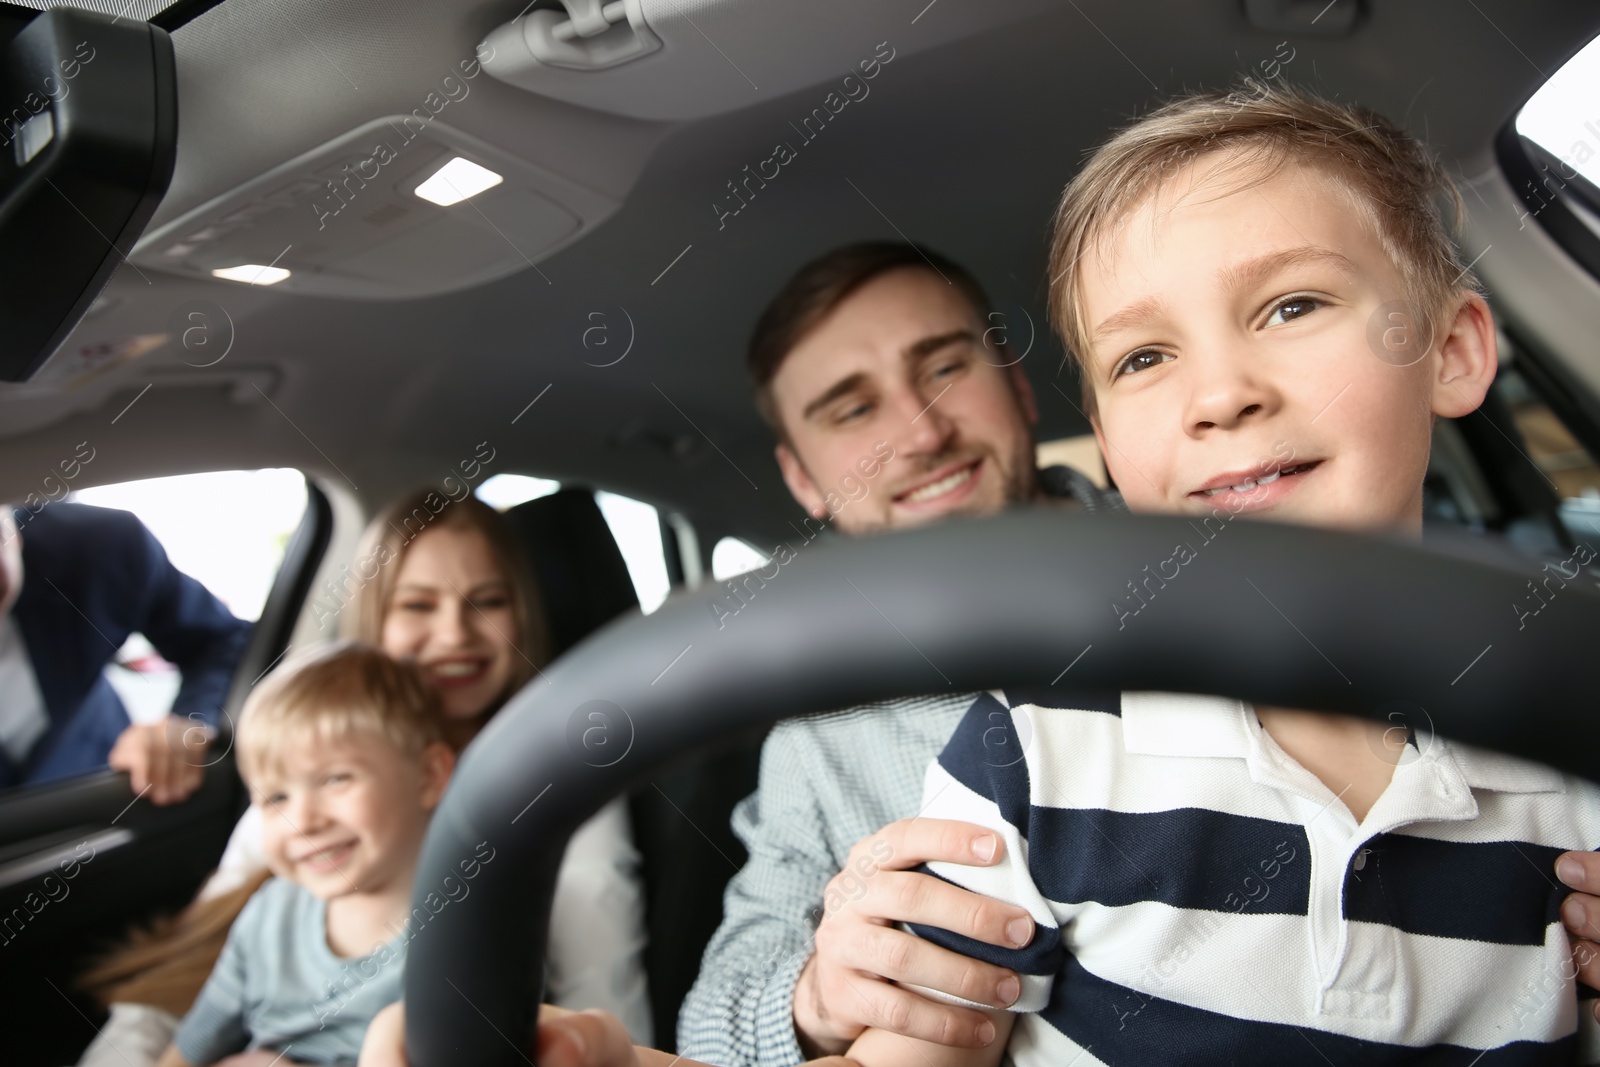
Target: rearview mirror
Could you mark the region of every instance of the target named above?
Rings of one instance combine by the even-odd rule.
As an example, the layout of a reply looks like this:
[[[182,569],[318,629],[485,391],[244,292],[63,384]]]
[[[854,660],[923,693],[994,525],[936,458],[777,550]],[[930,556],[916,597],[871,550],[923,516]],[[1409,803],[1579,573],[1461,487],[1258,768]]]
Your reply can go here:
[[[139,19],[120,18],[71,8],[57,8],[37,15],[6,44],[0,66],[0,227],[0,380],[23,381],[60,346],[148,223],[172,178],[176,153],[177,107],[174,54],[168,33]]]

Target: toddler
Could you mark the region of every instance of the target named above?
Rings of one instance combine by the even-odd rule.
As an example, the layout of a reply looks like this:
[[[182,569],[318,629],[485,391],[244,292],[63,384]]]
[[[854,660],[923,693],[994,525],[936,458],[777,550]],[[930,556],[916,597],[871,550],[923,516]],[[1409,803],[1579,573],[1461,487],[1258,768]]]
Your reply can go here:
[[[159,1067],[204,1067],[211,1064],[354,1064],[371,1017],[401,996],[405,937],[414,871],[428,822],[453,770],[454,754],[443,740],[443,717],[437,695],[412,665],[395,661],[374,648],[346,643],[275,671],[251,693],[235,734],[240,771],[263,818],[263,844],[272,879],[259,888],[234,923],[221,956]]]

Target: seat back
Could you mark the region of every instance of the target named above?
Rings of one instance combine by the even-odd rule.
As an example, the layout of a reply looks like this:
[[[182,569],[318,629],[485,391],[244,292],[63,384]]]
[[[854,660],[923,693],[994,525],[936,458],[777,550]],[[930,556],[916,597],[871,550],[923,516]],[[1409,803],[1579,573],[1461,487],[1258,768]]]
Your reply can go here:
[[[735,804],[755,790],[761,743],[768,729],[764,728],[745,737],[725,739],[723,750],[697,753],[684,763],[660,775],[630,796],[630,814],[645,868],[648,943],[645,957],[650,986],[655,1047],[675,1053],[678,1013],[699,972],[704,951],[722,919],[724,891],[730,878],[742,867],[748,855],[731,830],[730,819]]]
[[[640,607],[627,566],[591,491],[580,488],[570,488],[511,507],[503,514],[524,549],[535,578],[546,618],[552,660],[595,630],[624,612]]]
[[[634,839],[641,856],[646,905],[646,962],[656,1047],[674,1050],[678,1011],[698,972],[703,950],[721,920],[725,883],[745,861],[745,852],[730,830],[732,806],[754,790],[762,730],[755,736],[733,740],[731,749],[699,755],[632,793],[629,803]],[[505,516],[526,553],[538,585],[547,622],[552,657],[559,656],[596,629],[639,604],[626,564],[591,491],[572,487],[507,509]],[[621,670],[647,670],[648,664],[618,664]]]

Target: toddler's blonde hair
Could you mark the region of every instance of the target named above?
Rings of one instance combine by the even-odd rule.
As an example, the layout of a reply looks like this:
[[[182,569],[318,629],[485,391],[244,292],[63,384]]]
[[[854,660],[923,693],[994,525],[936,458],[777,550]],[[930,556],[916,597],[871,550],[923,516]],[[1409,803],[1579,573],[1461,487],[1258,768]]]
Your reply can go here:
[[[413,664],[393,659],[374,647],[350,641],[341,641],[284,664],[257,685],[246,701],[235,733],[240,772],[247,782],[263,770],[276,767],[286,745],[300,740],[329,741],[362,734],[380,736],[409,758],[418,759],[429,744],[444,741],[444,714],[438,695]]]

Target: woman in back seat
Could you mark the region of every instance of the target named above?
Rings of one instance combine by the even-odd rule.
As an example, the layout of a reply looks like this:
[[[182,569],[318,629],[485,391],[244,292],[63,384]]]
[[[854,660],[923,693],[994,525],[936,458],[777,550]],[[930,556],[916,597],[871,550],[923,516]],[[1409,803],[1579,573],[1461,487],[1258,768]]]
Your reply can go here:
[[[504,519],[474,496],[451,502],[432,489],[413,492],[395,501],[372,520],[337,592],[313,603],[318,622],[331,631],[335,615],[342,635],[380,646],[389,655],[416,660],[439,693],[455,728],[449,740],[459,750],[546,663],[545,626],[533,581]],[[643,894],[624,800],[609,805],[574,834],[558,878],[547,961],[549,1000],[568,1009],[600,1008],[619,1016],[637,1043],[651,1043],[650,1013],[643,967]],[[209,973],[233,919],[266,876],[258,819],[251,808],[236,827],[218,870],[193,904],[165,930],[139,939],[90,973],[86,981],[112,1007],[113,1017],[79,1063],[82,1067],[153,1063]],[[139,1050],[152,1050],[142,1063]]]

